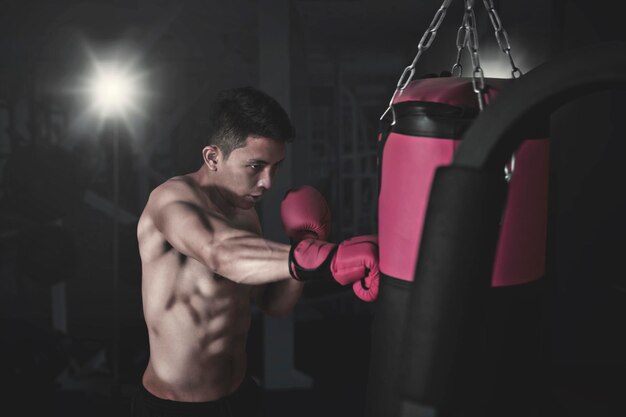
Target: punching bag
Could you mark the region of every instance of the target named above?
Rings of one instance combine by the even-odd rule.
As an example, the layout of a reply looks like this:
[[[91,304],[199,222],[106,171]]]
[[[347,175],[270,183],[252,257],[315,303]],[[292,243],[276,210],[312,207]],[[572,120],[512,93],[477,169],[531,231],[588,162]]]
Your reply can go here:
[[[465,133],[451,165],[437,168],[431,189],[405,327],[401,359],[401,374],[396,385],[401,391],[400,411],[389,410],[388,415],[406,417],[439,416],[460,417],[560,415],[559,398],[552,398],[555,388],[549,367],[542,369],[542,355],[533,361],[537,346],[524,346],[516,352],[510,343],[508,352],[502,341],[502,333],[508,332],[509,341],[522,342],[529,333],[531,319],[522,308],[498,329],[493,315],[494,308],[488,302],[493,291],[504,289],[510,294],[521,295],[534,284],[493,287],[493,268],[500,229],[500,214],[507,201],[507,190],[499,170],[524,141],[524,127],[550,117],[551,113],[565,103],[595,91],[626,88],[626,45],[622,42],[607,42],[569,51],[537,67],[500,92],[490,107],[486,107]],[[499,365],[491,353],[510,353],[509,361],[499,361],[510,368],[498,376],[494,371]],[[548,276],[556,271],[550,257]],[[555,230],[551,227],[549,239],[554,239]],[[549,277],[534,282],[550,281]],[[549,342],[549,326],[545,336]],[[524,303],[516,299],[518,307]]]
[[[412,80],[402,93],[397,95],[392,104],[393,118],[389,113],[381,122],[379,141],[379,239],[381,278],[379,294],[374,313],[366,411],[369,417],[396,415],[399,404],[398,371],[403,368],[402,349],[410,291],[416,268],[425,215],[435,170],[451,163],[465,131],[479,114],[478,100],[470,78],[450,77],[437,77]],[[529,316],[538,299],[538,283],[545,271],[548,183],[548,123],[529,127],[522,133],[525,139],[516,151],[509,168],[513,172],[509,182],[505,209],[499,214],[497,250],[493,266],[489,301],[499,313],[497,326],[504,326],[512,316],[522,323],[529,332],[503,338],[510,347],[521,348],[536,341],[537,326],[527,324],[537,321]],[[485,78],[485,106],[489,102],[514,79]],[[528,306],[524,311],[506,311],[518,305]],[[457,198],[456,209],[463,210],[463,199]],[[504,166],[500,175],[504,179]]]

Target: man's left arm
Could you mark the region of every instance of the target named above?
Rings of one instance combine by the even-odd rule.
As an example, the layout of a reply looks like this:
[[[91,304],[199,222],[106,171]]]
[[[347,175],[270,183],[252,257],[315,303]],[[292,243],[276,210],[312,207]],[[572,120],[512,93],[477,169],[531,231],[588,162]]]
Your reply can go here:
[[[304,283],[300,281],[292,280],[284,280],[286,281],[274,282],[258,286],[254,290],[253,300],[260,310],[273,317],[285,317],[290,313],[297,303],[303,291]],[[258,215],[255,210],[254,229],[255,233],[262,235],[262,231]]]
[[[275,282],[266,284],[259,288],[255,298],[256,305],[265,313],[273,317],[285,317],[290,313],[297,303],[302,293],[304,284],[305,283],[294,280],[285,280],[287,281]]]

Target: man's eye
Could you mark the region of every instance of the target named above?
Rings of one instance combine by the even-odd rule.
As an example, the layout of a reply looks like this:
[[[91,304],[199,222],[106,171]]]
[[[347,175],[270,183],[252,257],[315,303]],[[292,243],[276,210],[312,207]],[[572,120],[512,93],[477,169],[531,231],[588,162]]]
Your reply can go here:
[[[261,165],[257,165],[251,164],[253,165],[249,165],[250,168],[255,171],[258,171],[263,168],[262,167]]]

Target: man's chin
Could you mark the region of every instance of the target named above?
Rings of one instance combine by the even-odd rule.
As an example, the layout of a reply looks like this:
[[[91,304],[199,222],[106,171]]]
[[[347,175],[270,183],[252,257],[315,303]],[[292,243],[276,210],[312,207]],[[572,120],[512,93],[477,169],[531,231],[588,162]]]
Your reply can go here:
[[[245,206],[241,208],[252,208],[263,199],[262,198],[261,196],[257,197],[249,195],[244,197],[243,202],[243,206]]]

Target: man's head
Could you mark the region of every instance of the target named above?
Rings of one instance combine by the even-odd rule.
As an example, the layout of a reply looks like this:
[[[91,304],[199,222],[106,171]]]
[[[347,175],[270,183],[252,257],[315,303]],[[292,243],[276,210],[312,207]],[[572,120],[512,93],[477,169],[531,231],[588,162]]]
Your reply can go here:
[[[273,98],[260,90],[249,87],[243,87],[220,91],[210,109],[208,140],[207,145],[216,145],[227,159],[234,149],[245,146],[247,137],[264,137],[288,144],[294,139],[295,131],[287,114],[280,104]]]
[[[272,180],[285,156],[285,144],[293,140],[295,132],[287,114],[277,101],[263,92],[249,87],[221,91],[218,95],[211,110],[211,126],[208,144],[203,150],[203,160],[210,173],[211,182],[228,205],[245,209],[252,208],[272,185]]]

